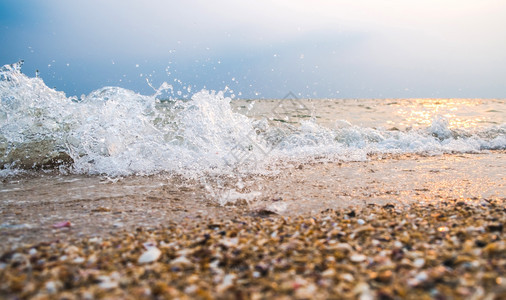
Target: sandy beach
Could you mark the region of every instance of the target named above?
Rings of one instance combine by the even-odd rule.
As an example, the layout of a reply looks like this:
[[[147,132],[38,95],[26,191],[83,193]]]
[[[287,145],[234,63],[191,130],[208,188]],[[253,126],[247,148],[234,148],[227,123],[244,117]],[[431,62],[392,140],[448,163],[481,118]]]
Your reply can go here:
[[[292,298],[375,297],[387,299],[428,297],[433,298],[500,298],[506,292],[506,253],[503,226],[506,219],[505,151],[495,151],[482,154],[375,156],[366,162],[319,162],[284,167],[276,176],[247,176],[239,188],[236,183],[214,178],[205,183],[160,175],[144,177],[119,178],[47,175],[30,178],[10,178],[3,181],[0,204],[1,228],[0,291],[7,298],[40,296],[58,299],[85,298],[258,298],[287,297]],[[139,263],[141,255],[151,249],[160,250],[153,262]],[[210,191],[207,186],[219,181],[222,189]]]
[[[506,42],[506,1],[343,1],[48,1],[0,1],[0,69],[0,300],[189,299],[372,299],[502,300],[506,298]]]

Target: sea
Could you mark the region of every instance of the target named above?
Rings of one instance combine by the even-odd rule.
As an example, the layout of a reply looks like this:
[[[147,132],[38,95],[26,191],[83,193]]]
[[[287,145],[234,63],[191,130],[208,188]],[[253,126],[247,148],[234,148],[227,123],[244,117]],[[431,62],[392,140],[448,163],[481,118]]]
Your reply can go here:
[[[504,152],[506,148],[506,99],[307,99],[289,91],[281,99],[238,99],[231,90],[217,91],[208,90],[175,92],[173,87],[165,83],[151,95],[144,95],[119,87],[106,86],[81,97],[70,97],[46,85],[42,78],[25,76],[21,71],[22,63],[3,66],[0,70],[0,196],[5,201],[23,201],[29,194],[13,194],[25,190],[32,191],[30,198],[44,200],[34,186],[49,190],[56,183],[67,182],[80,187],[78,197],[95,197],[139,191],[164,184],[163,178],[178,178],[178,184],[188,185],[192,182],[203,186],[211,198],[222,204],[241,199],[252,201],[265,196],[265,189],[243,189],[246,179],[276,176],[327,164],[371,169],[378,160],[389,161],[393,167],[401,157],[406,165],[422,160],[465,156],[473,162],[473,171],[496,177],[489,187],[494,197],[504,197]],[[72,188],[48,195],[47,200],[70,197]],[[107,181],[113,185],[101,189],[99,195],[94,187],[97,181]],[[434,173],[443,171],[447,162],[433,162]],[[361,181],[360,175],[349,172],[350,180]],[[131,182],[126,189],[124,185],[114,188],[114,182]],[[341,190],[346,189],[346,181],[339,184]],[[474,163],[485,157],[486,163]],[[415,167],[410,176],[417,177]],[[388,174],[388,165],[383,169]]]

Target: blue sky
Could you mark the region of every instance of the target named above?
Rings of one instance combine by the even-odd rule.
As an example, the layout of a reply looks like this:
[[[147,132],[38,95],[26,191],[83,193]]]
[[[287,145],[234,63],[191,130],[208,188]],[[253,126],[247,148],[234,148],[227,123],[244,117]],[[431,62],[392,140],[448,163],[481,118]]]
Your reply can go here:
[[[120,86],[145,94],[154,93],[146,78],[156,87],[165,81],[174,85],[177,90],[191,85],[193,91],[204,88],[220,90],[228,85],[241,98],[281,98],[290,90],[302,97],[325,98],[402,98],[421,97],[506,98],[506,1],[432,0],[367,0],[345,1],[316,0],[248,1],[150,1],[112,0],[106,1],[22,0],[0,0],[0,64],[12,63],[20,59],[25,59],[24,73],[33,76],[37,68],[48,86],[64,91],[70,96],[85,94],[104,86]]]

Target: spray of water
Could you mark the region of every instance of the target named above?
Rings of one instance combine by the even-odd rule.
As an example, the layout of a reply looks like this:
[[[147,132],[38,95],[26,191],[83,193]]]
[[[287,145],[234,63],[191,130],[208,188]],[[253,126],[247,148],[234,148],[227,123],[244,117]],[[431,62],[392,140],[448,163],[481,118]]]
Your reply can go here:
[[[362,160],[372,153],[416,153],[437,154],[451,152],[473,152],[491,149],[506,149],[506,128],[504,124],[476,132],[450,129],[447,120],[442,117],[435,118],[429,127],[417,130],[395,131],[356,126],[346,121],[336,121],[335,127],[325,127],[310,119],[285,126],[277,126],[269,121],[269,117],[254,119],[234,111],[231,106],[232,99],[223,92],[202,90],[193,94],[189,100],[180,100],[166,96],[173,94],[171,86],[165,83],[151,95],[146,96],[118,87],[103,87],[81,98],[71,97],[47,87],[41,78],[31,78],[21,73],[22,62],[4,66],[0,70],[0,166],[3,176],[8,176],[21,169],[58,168],[62,171],[84,174],[105,174],[109,176],[151,174],[165,172],[196,178],[202,174],[235,174],[243,172],[257,172],[288,161],[301,162],[319,157],[344,160]]]

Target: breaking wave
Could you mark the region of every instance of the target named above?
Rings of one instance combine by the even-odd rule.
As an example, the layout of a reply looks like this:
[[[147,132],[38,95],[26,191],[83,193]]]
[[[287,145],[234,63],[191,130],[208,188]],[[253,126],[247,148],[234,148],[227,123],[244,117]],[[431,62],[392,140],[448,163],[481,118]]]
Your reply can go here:
[[[158,96],[171,87],[165,84],[153,95],[146,96],[118,87],[103,87],[81,98],[70,97],[46,86],[41,78],[30,78],[21,73],[21,63],[6,65],[0,69],[0,174],[7,176],[21,170],[57,168],[64,172],[84,174],[106,174],[112,176],[135,174],[139,175],[167,172],[193,176],[207,172],[220,174],[240,170],[258,171],[279,162],[295,160],[302,161],[319,157],[344,160],[362,160],[375,153],[421,153],[433,155],[452,152],[476,152],[486,150],[506,150],[506,125],[502,124],[484,129],[451,130],[445,117],[436,117],[428,128],[399,131],[355,126],[345,121],[337,121],[332,128],[322,126],[313,120],[300,120],[295,123],[277,122],[272,117],[252,118],[234,111],[231,105],[232,99],[223,92],[203,90],[196,93],[188,100],[160,100]]]

